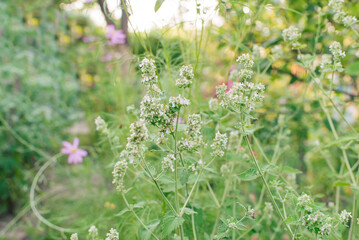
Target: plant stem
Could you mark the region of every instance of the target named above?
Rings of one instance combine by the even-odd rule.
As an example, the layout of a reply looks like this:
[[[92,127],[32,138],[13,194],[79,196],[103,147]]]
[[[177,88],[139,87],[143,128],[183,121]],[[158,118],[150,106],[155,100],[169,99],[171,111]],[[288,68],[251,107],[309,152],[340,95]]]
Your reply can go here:
[[[147,231],[151,232],[151,234],[155,239],[159,240],[159,239],[153,232],[149,230],[147,226],[145,225],[141,219],[135,212],[128,202],[123,192],[122,195],[122,196],[125,203],[127,207],[132,213],[140,223]]]
[[[290,235],[291,238],[293,235],[292,231],[290,227],[285,221],[285,219],[280,210],[272,194],[267,182],[261,169],[250,145],[249,140],[247,135],[244,135],[244,138],[247,145],[250,151],[251,155],[251,156],[263,182],[268,192],[272,202],[278,214],[279,214],[282,221],[284,225],[288,231]],[[244,132],[244,127],[242,128],[243,132]]]

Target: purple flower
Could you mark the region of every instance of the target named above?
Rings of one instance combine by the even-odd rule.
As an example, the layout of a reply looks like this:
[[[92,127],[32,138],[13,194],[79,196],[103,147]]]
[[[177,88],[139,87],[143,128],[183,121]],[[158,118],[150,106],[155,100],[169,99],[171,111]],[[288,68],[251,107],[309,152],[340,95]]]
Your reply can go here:
[[[81,149],[78,148],[79,144],[79,139],[77,138],[75,138],[72,144],[66,141],[63,141],[62,144],[63,144],[63,148],[61,149],[61,153],[68,155],[68,163],[71,164],[77,164],[82,162],[83,161],[83,157],[87,156],[87,152],[85,150]]]
[[[180,117],[179,116],[178,122],[179,124],[183,124],[186,122]],[[174,121],[175,124],[177,122],[177,118],[175,118]]]
[[[126,40],[126,34],[122,31],[124,30],[116,30],[115,26],[113,25],[108,25],[107,28],[106,36],[109,40],[108,45],[124,44]]]
[[[95,0],[87,0],[84,2],[88,4],[93,2]]]

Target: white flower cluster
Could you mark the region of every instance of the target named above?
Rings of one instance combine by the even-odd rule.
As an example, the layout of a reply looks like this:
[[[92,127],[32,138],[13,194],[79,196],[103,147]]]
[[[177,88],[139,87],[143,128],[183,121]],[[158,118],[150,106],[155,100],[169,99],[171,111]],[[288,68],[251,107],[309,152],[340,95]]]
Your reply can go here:
[[[321,56],[321,60],[320,67],[321,68],[323,72],[329,72],[333,71],[333,67],[332,56],[328,54],[324,54]]]
[[[226,163],[222,165],[220,169],[221,174],[222,176],[226,176],[230,173],[231,167],[230,169],[230,164],[228,163]]]
[[[281,58],[283,55],[283,49],[281,45],[275,45],[275,46],[271,48],[271,52],[273,59],[276,59],[274,60]]]
[[[108,127],[107,129],[107,124],[99,115],[95,120],[96,129],[97,131],[101,131],[101,133],[106,134],[110,133],[109,132]]]
[[[78,234],[77,233],[73,233],[70,237],[70,240],[78,240]]]
[[[223,84],[217,87],[217,97],[221,100],[220,105],[225,108],[241,112],[249,112],[255,109],[255,103],[263,101],[264,97],[264,85],[260,83],[256,84],[249,82],[241,83],[235,82],[227,93],[227,86]]]
[[[188,88],[192,83],[194,75],[192,66],[190,65],[186,66],[182,66],[180,70],[180,74],[179,74],[181,78],[177,79],[176,82],[176,86],[180,88]]]
[[[328,5],[330,8],[334,13],[334,21],[338,23],[343,23],[345,27],[350,27],[358,21],[356,17],[354,16],[347,15],[343,8],[343,6],[344,0],[331,0]]]
[[[89,233],[89,237],[92,239],[97,239],[98,237],[98,228],[97,230],[96,226],[92,225],[89,229],[88,231]]]
[[[253,71],[250,69],[253,67],[254,63],[249,54],[242,54],[242,55],[238,57],[236,61],[238,62],[241,69],[238,71],[236,70],[232,72],[230,77],[233,81],[234,80],[239,77],[246,81],[246,80],[251,79],[253,75]]]
[[[173,155],[175,154],[170,154],[166,156],[162,161],[162,170],[164,171],[171,170],[173,173],[175,169],[174,168],[174,163],[176,160],[175,156]]]
[[[148,131],[144,120],[142,119],[137,120],[139,121],[133,122],[130,126],[130,136],[127,138],[128,142],[133,142],[131,143],[139,144],[147,140],[148,138]]]
[[[336,71],[341,72],[344,70],[342,64],[341,65],[341,61],[345,56],[345,52],[342,50],[341,45],[340,43],[335,41],[329,47],[330,52],[332,53],[334,62],[333,71]]]
[[[302,193],[302,195],[297,198],[298,203],[298,207],[299,206],[303,208],[307,211],[312,212],[312,208],[311,206],[313,202],[313,201],[310,196],[304,193]]]
[[[169,107],[172,111],[177,112],[179,111],[181,107],[189,106],[190,105],[190,101],[184,97],[180,95],[176,97],[172,96],[169,99]]]
[[[216,112],[218,108],[219,105],[218,100],[219,99],[213,98],[211,98],[208,103],[209,104],[209,108],[212,112]]]
[[[351,212],[346,212],[348,211],[344,210],[339,214],[339,219],[341,223],[346,224],[352,217],[352,216]]]
[[[142,73],[142,83],[146,85],[155,84],[158,82],[158,78],[156,74],[156,70],[155,61],[152,59],[150,60],[146,58],[144,58],[141,62],[139,66]]]
[[[302,218],[302,225],[306,227],[309,231],[314,232],[323,236],[325,236],[329,235],[333,227],[332,222],[332,218],[326,215],[320,211],[316,211],[316,212],[304,215]]]
[[[284,41],[288,42],[292,47],[294,49],[299,48],[301,45],[298,40],[300,39],[301,35],[301,33],[298,28],[294,27],[295,26],[291,26],[288,28],[283,30],[282,34]]]
[[[197,163],[195,163],[191,164],[188,168],[189,170],[195,173],[195,175],[197,175],[199,171],[198,170],[203,166],[203,162],[201,158]]]
[[[252,54],[254,59],[260,59],[264,57],[265,57],[266,53],[265,48],[263,48],[263,47],[256,44],[253,45]]]
[[[271,202],[265,202],[265,205],[264,210],[265,214],[267,214],[269,218],[272,218],[273,210],[274,210],[273,206]]]
[[[116,188],[116,190],[121,192],[125,190],[124,185],[124,178],[128,167],[127,165],[127,161],[124,159],[122,159],[115,164],[112,174],[113,174],[113,180],[112,182],[113,184]]]
[[[150,97],[149,95],[145,95],[141,102],[140,109],[141,115],[140,113],[141,118],[145,119],[147,122],[153,125],[157,125],[157,126],[165,124],[166,125],[170,124],[173,120],[174,116],[174,114],[170,113],[168,107],[161,103],[161,99],[156,97]]]
[[[188,116],[187,126],[186,127],[185,131],[186,137],[181,139],[178,143],[178,148],[180,151],[185,150],[190,151],[194,151],[200,148],[203,143],[203,138],[201,134],[201,129],[202,123],[200,114],[193,114]]]
[[[119,240],[119,234],[116,229],[111,228],[109,232],[109,233],[106,234],[106,239],[104,240]]]
[[[211,146],[211,147],[213,150],[213,155],[218,157],[222,157],[227,149],[228,139],[226,134],[224,133],[222,134],[218,131],[216,134],[215,139],[214,137],[213,143]]]

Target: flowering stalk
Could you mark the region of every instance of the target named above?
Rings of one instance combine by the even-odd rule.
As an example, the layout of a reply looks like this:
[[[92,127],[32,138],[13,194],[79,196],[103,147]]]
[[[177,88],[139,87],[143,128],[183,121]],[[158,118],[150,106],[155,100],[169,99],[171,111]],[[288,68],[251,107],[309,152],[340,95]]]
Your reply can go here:
[[[255,165],[256,168],[268,192],[272,202],[275,207],[278,214],[279,214],[284,225],[288,231],[291,238],[293,237],[293,233],[290,227],[285,221],[285,219],[280,210],[276,202],[265,178],[262,170],[261,169],[255,156],[252,149],[247,135],[244,135],[244,138],[248,148],[250,150],[251,156]],[[244,127],[242,127],[243,132],[245,131]]]
[[[141,219],[135,212],[131,206],[129,204],[123,192],[122,195],[122,196],[125,203],[127,207],[132,213],[144,228],[148,231],[150,231],[152,236],[157,240],[159,240],[159,239],[153,232],[149,230],[147,226],[145,225]]]

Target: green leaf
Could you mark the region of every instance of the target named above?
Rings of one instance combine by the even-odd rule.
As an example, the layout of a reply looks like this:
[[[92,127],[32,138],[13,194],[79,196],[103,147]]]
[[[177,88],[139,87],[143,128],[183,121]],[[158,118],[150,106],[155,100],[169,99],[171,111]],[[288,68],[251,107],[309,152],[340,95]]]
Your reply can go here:
[[[151,236],[153,232],[159,224],[160,222],[161,221],[157,220],[156,221],[148,225],[147,224],[148,232],[146,229],[143,235],[143,239],[146,240],[152,239],[151,238]]]
[[[188,169],[186,168],[182,168],[181,170],[180,168],[179,175],[179,180],[182,185],[185,185],[188,181],[190,175]]]
[[[263,172],[270,172],[277,168],[277,166],[270,164],[266,165],[263,167]]]
[[[154,9],[156,13],[164,2],[166,0],[157,0],[154,8]]]
[[[256,179],[258,177],[257,170],[253,168],[247,170],[246,171],[239,174],[236,176],[239,178],[243,181],[248,181]]]
[[[192,209],[186,207],[184,210],[184,213],[189,215],[196,214],[198,213]]]
[[[359,73],[359,61],[356,61],[352,63],[346,68],[345,73],[351,75],[358,75]]]
[[[185,219],[177,217],[171,214],[169,214],[164,217],[162,227],[162,233],[163,237],[165,237],[169,235],[172,231],[182,225]]]
[[[115,215],[117,216],[121,216],[125,213],[131,211],[127,208],[125,208],[119,213]]]
[[[339,181],[335,182],[333,186],[350,186],[350,183],[346,182]]]
[[[292,168],[288,166],[284,166],[281,171],[281,172],[285,173],[289,173],[300,174],[303,172],[297,169]]]

